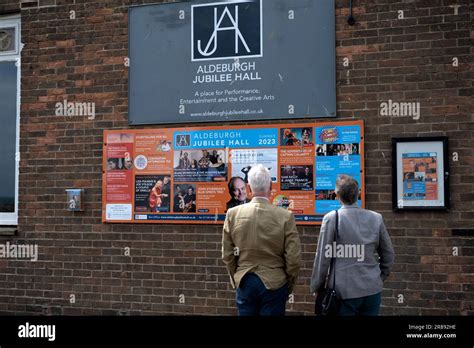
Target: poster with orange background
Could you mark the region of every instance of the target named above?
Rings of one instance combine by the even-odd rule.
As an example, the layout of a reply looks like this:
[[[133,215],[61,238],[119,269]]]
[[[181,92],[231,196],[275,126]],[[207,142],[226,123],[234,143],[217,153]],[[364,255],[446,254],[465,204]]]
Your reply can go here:
[[[102,221],[108,223],[223,224],[227,210],[237,205],[248,203],[251,199],[247,189],[248,173],[252,166],[262,164],[268,169],[272,178],[272,194],[271,203],[292,211],[298,224],[303,225],[320,224],[324,214],[338,207],[338,202],[331,194],[338,174],[347,174],[353,176],[359,181],[361,189],[359,204],[364,207],[364,166],[363,125],[362,121],[326,122],[295,124],[240,125],[193,128],[174,128],[104,131],[103,215]],[[117,165],[109,164],[111,158],[117,159]]]

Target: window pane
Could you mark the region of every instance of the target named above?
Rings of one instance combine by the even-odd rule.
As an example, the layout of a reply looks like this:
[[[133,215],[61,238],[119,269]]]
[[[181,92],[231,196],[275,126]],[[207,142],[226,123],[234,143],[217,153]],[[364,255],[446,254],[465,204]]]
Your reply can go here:
[[[14,53],[15,53],[16,48],[15,47],[15,28],[4,28],[0,29],[0,52],[5,53],[9,52]]]
[[[0,168],[0,212],[15,212],[15,174],[16,130],[16,125],[17,117],[16,113],[17,107],[17,68],[14,62],[0,62],[0,151],[2,158]]]

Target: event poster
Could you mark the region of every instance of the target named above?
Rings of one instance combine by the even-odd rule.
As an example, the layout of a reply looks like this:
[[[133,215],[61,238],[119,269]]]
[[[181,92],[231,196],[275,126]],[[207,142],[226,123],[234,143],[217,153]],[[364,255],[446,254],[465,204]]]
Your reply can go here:
[[[251,201],[247,187],[249,170],[255,165],[262,164],[269,170],[272,180],[272,192],[271,203],[292,211],[298,224],[320,224],[324,214],[340,207],[334,191],[338,174],[352,175],[360,184],[359,205],[364,206],[364,150],[362,121],[343,122],[191,128],[171,128],[136,130],[116,130],[104,132],[103,222],[203,224],[223,223],[227,209]],[[428,163],[426,168],[419,166],[419,171],[413,171],[414,179],[422,173],[425,180],[432,176],[431,169]],[[426,163],[433,158],[421,157],[415,161]],[[431,191],[425,185],[425,192]]]
[[[403,200],[438,200],[438,187],[437,152],[431,153],[406,153],[402,154],[403,168]]]
[[[359,184],[359,197],[358,204],[362,207],[363,183],[363,152],[361,138],[362,127],[356,125],[324,126],[316,127],[316,172],[315,211],[318,215],[340,208],[340,203],[336,198],[335,187],[337,176],[341,174],[349,175],[355,178]]]

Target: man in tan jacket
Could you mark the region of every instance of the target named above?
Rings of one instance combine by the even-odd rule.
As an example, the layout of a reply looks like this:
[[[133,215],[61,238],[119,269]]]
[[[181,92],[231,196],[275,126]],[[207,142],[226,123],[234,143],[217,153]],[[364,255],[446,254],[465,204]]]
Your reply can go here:
[[[233,288],[237,288],[236,299],[239,315],[284,315],[286,303],[289,294],[293,291],[300,265],[300,242],[293,214],[289,211],[270,204],[271,180],[270,173],[263,165],[259,164],[251,169],[248,175],[250,194],[254,196],[251,202],[229,209],[223,226],[222,257],[227,267]]]

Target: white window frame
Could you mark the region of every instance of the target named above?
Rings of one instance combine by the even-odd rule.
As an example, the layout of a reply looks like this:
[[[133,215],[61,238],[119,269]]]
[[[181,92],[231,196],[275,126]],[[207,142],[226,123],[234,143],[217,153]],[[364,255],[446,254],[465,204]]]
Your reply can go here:
[[[22,46],[20,36],[21,38],[21,19],[19,15],[14,15],[10,16],[0,16],[0,30],[3,28],[8,28],[15,27],[16,29],[15,41],[16,53],[0,54],[0,62],[15,62],[17,69],[17,91],[16,128],[15,165],[15,205],[13,213],[6,213],[0,212],[0,225],[9,226],[14,226],[18,225],[19,188],[19,172],[20,152],[19,147],[20,141],[20,112],[21,90],[21,54]]]

